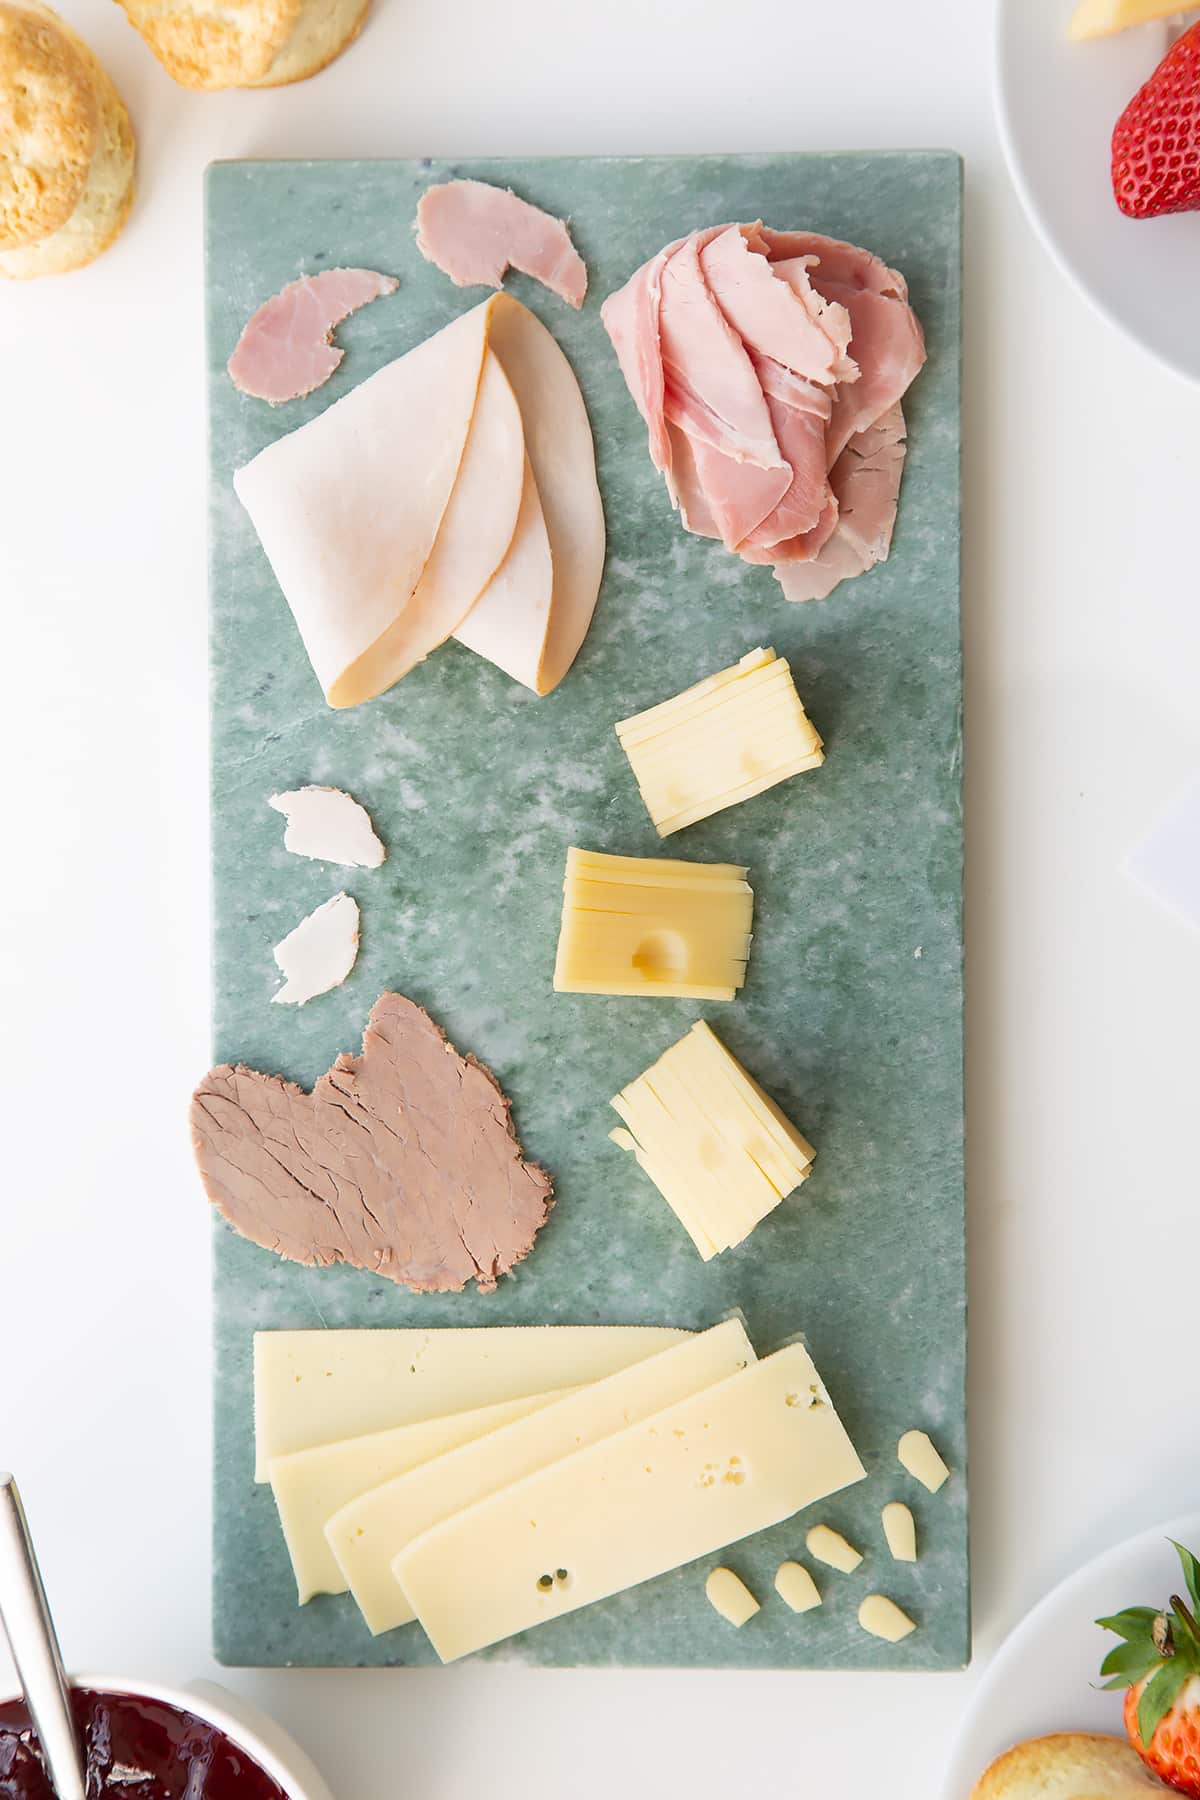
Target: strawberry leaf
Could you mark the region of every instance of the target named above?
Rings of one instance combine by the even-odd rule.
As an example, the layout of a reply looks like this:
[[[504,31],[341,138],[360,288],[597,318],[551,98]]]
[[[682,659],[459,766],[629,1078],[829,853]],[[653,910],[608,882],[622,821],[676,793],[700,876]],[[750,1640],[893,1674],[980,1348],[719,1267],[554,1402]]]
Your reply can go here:
[[[1151,1643],[1150,1634],[1155,1619],[1158,1615],[1154,1608],[1147,1606],[1127,1608],[1118,1614],[1095,1620],[1097,1625],[1131,1641],[1140,1640]]]
[[[1170,1540],[1178,1553],[1185,1577],[1189,1594],[1193,1607],[1200,1613],[1200,1562],[1192,1552],[1174,1540]]]
[[[1100,1672],[1102,1676],[1115,1676],[1119,1679],[1113,1685],[1134,1685],[1161,1663],[1162,1659],[1149,1642],[1128,1641],[1116,1645],[1103,1660]]]
[[[1169,1713],[1190,1675],[1190,1671],[1184,1663],[1173,1659],[1162,1665],[1143,1690],[1137,1708],[1137,1726],[1143,1747],[1148,1749],[1155,1732],[1165,1716]]]

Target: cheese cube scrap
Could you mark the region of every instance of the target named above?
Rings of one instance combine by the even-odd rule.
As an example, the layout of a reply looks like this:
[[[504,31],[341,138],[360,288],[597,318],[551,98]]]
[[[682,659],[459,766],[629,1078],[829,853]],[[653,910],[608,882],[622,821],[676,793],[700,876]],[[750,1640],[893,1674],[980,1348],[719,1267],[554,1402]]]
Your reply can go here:
[[[705,1261],[740,1242],[810,1174],[815,1150],[732,1056],[705,1022],[699,1023],[611,1102],[626,1127],[610,1134],[620,1148],[630,1151],[672,1208]]]
[[[739,663],[694,685],[677,696],[617,724],[616,729],[653,822],[663,837],[760,793],[798,773],[817,767],[824,761],[822,739],[807,716],[795,688],[788,662],[769,648],[750,651]]]
[[[705,1585],[706,1596],[713,1607],[726,1621],[739,1629],[760,1610],[760,1604],[743,1582],[732,1570],[722,1567],[712,1571],[707,1578]]]
[[[805,1541],[810,1554],[819,1561],[843,1573],[851,1573],[863,1562],[862,1554],[839,1533],[825,1525],[821,1524],[810,1528]]]
[[[900,1502],[892,1502],[883,1507],[881,1516],[884,1533],[893,1560],[911,1562],[917,1561],[916,1533],[915,1520],[908,1506]]]
[[[912,1430],[902,1435],[898,1445],[898,1459],[909,1474],[919,1481],[931,1492],[936,1493],[948,1480],[950,1471],[926,1433],[918,1430]]]
[[[777,1592],[793,1612],[801,1613],[814,1609],[822,1604],[821,1596],[813,1576],[804,1565],[791,1561],[785,1561],[777,1570],[774,1584]]]
[[[876,1637],[891,1643],[899,1642],[916,1629],[914,1622],[888,1597],[872,1593],[864,1598],[858,1609],[858,1622],[863,1630]]]
[[[731,1001],[743,983],[752,934],[753,895],[743,867],[607,855],[570,848],[567,855],[562,920],[554,978],[558,992]]]

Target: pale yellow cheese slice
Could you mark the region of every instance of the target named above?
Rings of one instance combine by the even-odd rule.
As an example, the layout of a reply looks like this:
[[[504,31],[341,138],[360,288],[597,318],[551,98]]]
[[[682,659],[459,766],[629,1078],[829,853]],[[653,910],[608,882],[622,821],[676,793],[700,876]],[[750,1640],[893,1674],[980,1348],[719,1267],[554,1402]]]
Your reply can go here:
[[[523,427],[515,396],[496,356],[486,349],[476,402],[458,475],[432,549],[413,594],[381,637],[344,672],[327,696],[333,706],[354,705],[389,688],[456,630],[502,564],[513,539],[519,513],[525,463]]]
[[[269,1463],[278,1456],[474,1408],[592,1382],[638,1362],[689,1336],[685,1331],[658,1327],[594,1326],[529,1326],[460,1328],[264,1331],[254,1335],[254,1402],[257,1482],[269,1480]]]
[[[865,1472],[803,1346],[796,1343],[720,1383],[512,1485],[432,1528],[398,1557],[394,1571],[441,1659],[449,1661],[659,1576],[787,1519],[813,1502],[864,1478]]]
[[[234,486],[253,523],[295,620],[322,689],[331,704],[343,706],[371,697],[368,684],[350,673],[406,612],[431,554],[458,475],[475,410],[483,369],[493,302],[468,312],[366,380],[315,419],[269,446],[234,475]]]
[[[740,1242],[811,1173],[814,1149],[734,1058],[703,1020],[611,1102],[626,1127],[609,1134],[619,1147],[630,1152],[672,1207],[705,1261]]]
[[[346,1584],[324,1534],[327,1521],[358,1495],[480,1436],[532,1413],[559,1395],[551,1394],[510,1401],[305,1450],[271,1460],[269,1478],[297,1584],[299,1602],[303,1604],[317,1593],[344,1593]]]
[[[562,918],[553,987],[560,992],[731,1000],[743,983],[752,936],[753,893],[740,866],[617,857],[570,848],[567,857]]]
[[[769,649],[756,649],[737,663],[665,702],[617,724],[616,730],[656,829],[662,837],[760,793],[800,772],[820,766],[824,759],[822,740],[807,716],[796,691],[788,663]]]
[[[550,619],[554,574],[549,538],[532,465],[526,456],[521,501],[513,537],[503,561],[454,635],[459,643],[488,660],[513,679],[539,693]]]
[[[411,1621],[414,1615],[392,1571],[395,1560],[410,1543],[440,1521],[557,1460],[738,1371],[756,1359],[742,1321],[731,1319],[492,1433],[353,1500],[327,1523],[326,1535],[339,1568],[373,1635]]]
[[[554,583],[548,635],[538,675],[537,691],[544,695],[556,687],[570,669],[589,629],[599,592],[604,563],[606,535],[602,503],[596,478],[594,444],[585,405],[574,371],[553,335],[534,315],[505,293],[493,299],[490,342],[511,384],[523,417],[526,447],[537,483],[552,555]]]
[[[1133,26],[1169,17],[1187,9],[1180,7],[1179,0],[1081,0],[1071,21],[1070,37],[1077,40],[1113,34]]]

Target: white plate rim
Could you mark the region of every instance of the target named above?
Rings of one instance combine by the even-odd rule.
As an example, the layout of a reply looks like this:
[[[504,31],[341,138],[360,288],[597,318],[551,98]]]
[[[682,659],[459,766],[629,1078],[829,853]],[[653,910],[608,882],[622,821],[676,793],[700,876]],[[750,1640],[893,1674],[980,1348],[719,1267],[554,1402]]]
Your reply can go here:
[[[1018,150],[1005,76],[1005,30],[1015,0],[996,0],[993,18],[993,94],[998,133],[1009,174],[1025,212],[1049,256],[1079,295],[1121,336],[1192,386],[1200,385],[1200,369],[1178,359],[1172,353],[1139,335],[1063,252],[1027,176],[1024,160]],[[1189,9],[1182,3],[1181,12]]]
[[[1029,1646],[1038,1636],[1042,1625],[1076,1591],[1084,1587],[1111,1565],[1114,1569],[1143,1552],[1160,1548],[1164,1538],[1186,1543],[1200,1542],[1200,1510],[1175,1516],[1107,1547],[1063,1577],[1024,1615],[1001,1644],[974,1693],[955,1734],[947,1760],[941,1800],[966,1800],[985,1765],[975,1766],[970,1747],[980,1716],[1017,1661],[1028,1661]]]

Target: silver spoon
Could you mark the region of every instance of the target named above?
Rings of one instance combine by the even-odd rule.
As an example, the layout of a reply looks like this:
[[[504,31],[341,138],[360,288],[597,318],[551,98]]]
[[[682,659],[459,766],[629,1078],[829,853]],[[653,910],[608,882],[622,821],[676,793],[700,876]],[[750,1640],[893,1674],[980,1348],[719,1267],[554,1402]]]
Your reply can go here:
[[[12,1474],[0,1472],[0,1620],[7,1638],[45,1766],[57,1800],[86,1800],[86,1776],[60,1650],[16,1482]]]

